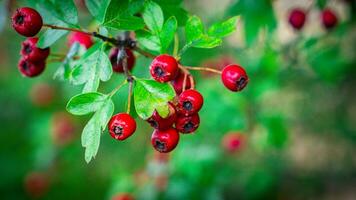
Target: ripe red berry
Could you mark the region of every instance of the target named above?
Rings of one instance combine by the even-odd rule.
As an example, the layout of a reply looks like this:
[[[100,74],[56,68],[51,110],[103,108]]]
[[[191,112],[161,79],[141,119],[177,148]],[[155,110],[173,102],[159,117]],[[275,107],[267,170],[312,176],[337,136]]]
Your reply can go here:
[[[244,136],[239,133],[229,133],[225,135],[224,136],[222,140],[222,146],[224,150],[230,153],[233,153],[239,150],[240,150],[243,145],[245,140]]]
[[[158,113],[156,110],[153,114],[147,121],[153,128],[161,130],[165,130],[171,128],[172,124],[175,122],[176,118],[176,111],[173,105],[174,104],[169,103],[169,114],[166,118],[162,118]]]
[[[338,21],[338,19],[334,11],[330,9],[326,9],[324,10],[323,10],[321,15],[322,21],[323,24],[325,28],[329,30],[333,28],[337,25]]]
[[[14,14],[12,16],[12,25],[15,30],[20,34],[27,37],[32,37],[36,35],[41,29],[43,24],[42,18],[39,13],[35,10],[31,8],[27,7],[23,7],[16,10]]]
[[[162,153],[167,153],[173,150],[177,145],[179,141],[179,134],[176,129],[172,128],[168,129],[163,131],[155,129],[153,133],[151,138],[151,142],[154,148],[158,151]]]
[[[136,128],[136,123],[134,119],[128,114],[124,113],[120,113],[115,115],[110,119],[108,126],[109,132],[112,137],[117,140],[124,140],[129,137],[135,132]]]
[[[33,62],[38,62],[43,61],[48,57],[50,52],[50,48],[41,49],[35,46],[37,45],[38,39],[37,37],[33,37],[31,38],[27,38],[22,44],[21,55],[26,59]]]
[[[223,69],[221,77],[222,79],[223,84],[230,90],[233,91],[239,91],[243,90],[246,86],[249,80],[245,70],[240,66],[238,65],[228,65]]]
[[[93,45],[93,40],[91,36],[82,32],[71,32],[68,36],[68,45],[70,46],[77,42],[81,45],[88,49]]]
[[[119,193],[121,194],[117,194],[110,199],[112,200],[135,200],[135,199],[131,194],[127,193]]]
[[[150,71],[151,75],[156,81],[161,82],[167,82],[173,80],[176,76],[178,72],[178,64],[175,58],[169,55],[158,55],[153,61],[150,66]]]
[[[49,186],[49,179],[47,175],[43,173],[39,172],[31,172],[25,177],[24,184],[25,189],[29,196],[30,195],[32,197],[37,198],[41,197],[46,193]]]
[[[45,63],[44,61],[38,62],[32,62],[27,60],[23,58],[19,61],[18,67],[20,71],[24,76],[29,77],[33,77],[37,76],[43,72],[45,68]]]
[[[117,56],[119,52],[119,48],[113,48],[111,51],[109,56],[114,72],[123,73],[124,71],[123,67],[123,63],[121,60],[118,64],[117,61]],[[135,62],[135,57],[132,51],[128,49],[125,49],[125,50],[127,57],[127,67],[130,72],[134,66]]]
[[[178,110],[180,114],[185,115],[191,115],[198,112],[202,107],[203,103],[203,97],[198,91],[191,89],[187,90],[186,90],[179,95],[178,100]]]
[[[200,122],[200,119],[198,114],[194,114],[188,116],[180,115],[178,116],[176,121],[175,126],[178,131],[182,133],[191,133],[195,131],[199,126]]]
[[[304,25],[306,20],[306,14],[304,10],[296,8],[291,11],[289,15],[289,22],[292,27],[297,30],[301,30]]]
[[[183,90],[184,77],[185,75],[183,72],[179,71],[178,70],[178,74],[175,79],[171,81],[172,85],[174,88],[177,95],[181,94]],[[187,75],[186,77],[186,81],[185,90],[191,88],[191,81],[190,76],[192,75]]]

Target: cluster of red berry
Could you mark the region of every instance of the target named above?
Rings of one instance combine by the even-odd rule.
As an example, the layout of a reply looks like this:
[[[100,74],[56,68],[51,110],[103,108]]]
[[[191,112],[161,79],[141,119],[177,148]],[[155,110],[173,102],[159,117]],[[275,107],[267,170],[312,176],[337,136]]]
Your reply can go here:
[[[305,10],[298,8],[294,8],[289,14],[289,22],[292,27],[297,30],[301,30],[303,27],[306,21],[307,17],[307,13]],[[329,30],[333,28],[337,25],[338,21],[337,15],[336,15],[334,11],[329,8],[325,8],[321,13],[321,20],[324,27]]]
[[[161,83],[170,82],[176,91],[177,96],[174,101],[168,103],[169,109],[169,115],[163,119],[156,110],[153,114],[147,121],[154,129],[151,139],[151,143],[156,150],[160,152],[165,153],[172,151],[177,145],[179,141],[179,133],[186,134],[192,133],[198,128],[200,123],[199,112],[203,105],[204,100],[202,95],[198,91],[194,89],[194,80],[192,76],[184,71],[185,68],[179,64],[175,58],[169,55],[158,55],[152,62],[150,66],[150,73],[153,79]],[[124,140],[133,134],[136,129],[136,121],[128,114],[124,113],[120,113],[113,116],[107,126],[112,137],[118,140]],[[231,91],[241,91],[248,84],[248,78],[244,69],[237,65],[228,65],[221,72],[222,83]]]
[[[31,8],[25,7],[16,10],[12,17],[12,25],[15,30],[20,34],[24,36],[28,37],[22,44],[21,55],[22,57],[19,62],[18,66],[21,73],[25,76],[30,77],[34,77],[40,74],[44,71],[46,65],[45,61],[49,55],[50,50],[49,48],[43,49],[36,47],[38,41],[38,37],[33,37],[41,30],[43,23],[42,18],[38,12]]]

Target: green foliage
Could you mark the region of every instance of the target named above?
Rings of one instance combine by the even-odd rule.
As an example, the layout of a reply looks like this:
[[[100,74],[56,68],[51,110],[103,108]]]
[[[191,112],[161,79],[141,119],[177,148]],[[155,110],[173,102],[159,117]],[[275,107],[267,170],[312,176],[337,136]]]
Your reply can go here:
[[[80,48],[80,44],[76,42],[70,47],[70,48],[64,60],[61,65],[57,70],[54,75],[54,78],[58,78],[60,80],[66,80],[70,77],[70,73],[72,69],[71,64],[71,62],[74,56],[76,55]]]
[[[169,112],[168,102],[173,100],[174,96],[175,96],[175,92],[173,88],[170,84],[164,83],[159,83],[153,80],[136,80],[134,90],[134,99],[136,111],[139,116],[144,120],[148,119],[152,115],[155,110],[159,113],[160,116],[164,117],[168,116]]]
[[[103,22],[104,20],[106,11],[111,0],[85,0],[85,3],[89,11],[94,18],[99,22]]]

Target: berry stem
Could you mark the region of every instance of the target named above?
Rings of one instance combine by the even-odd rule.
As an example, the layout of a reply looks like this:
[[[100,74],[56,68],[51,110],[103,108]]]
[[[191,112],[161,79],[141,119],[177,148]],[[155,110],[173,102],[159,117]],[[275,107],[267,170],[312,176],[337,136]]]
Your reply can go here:
[[[185,90],[186,85],[187,75],[188,74],[184,73],[183,83],[182,92],[186,91]]]
[[[173,55],[176,59],[178,57],[179,43],[179,38],[177,32],[174,37],[174,44]]]
[[[131,102],[132,90],[133,86],[133,82],[131,82],[133,81],[129,82],[129,87],[128,98],[127,109],[126,113],[129,114],[130,114]]]
[[[156,57],[156,56],[152,54],[149,52],[147,52],[140,48],[136,46],[136,47],[133,48],[133,50],[148,58],[152,58],[152,59]]]
[[[194,89],[195,88],[195,84],[193,78],[193,77],[190,73],[185,66],[179,65],[178,66],[183,72],[185,75],[186,73],[187,77],[188,75],[191,83],[191,89]],[[183,89],[185,89],[184,86]],[[184,82],[183,83],[184,85]]]
[[[219,70],[217,70],[212,68],[200,67],[196,67],[184,66],[184,68],[191,70],[206,71],[215,73],[220,74],[221,74],[223,73]]]

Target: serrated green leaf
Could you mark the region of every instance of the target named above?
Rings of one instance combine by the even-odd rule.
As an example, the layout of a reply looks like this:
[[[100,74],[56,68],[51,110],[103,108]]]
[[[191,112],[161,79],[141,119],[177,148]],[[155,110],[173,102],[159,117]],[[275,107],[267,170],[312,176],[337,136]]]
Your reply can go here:
[[[85,93],[77,95],[71,98],[68,103],[66,107],[67,111],[74,115],[85,115],[94,112],[100,108],[106,100],[107,96],[103,94],[95,92],[90,92],[92,93]]]
[[[173,16],[177,19],[178,25],[179,26],[185,26],[186,23],[189,17],[189,15],[187,11],[181,7],[177,5],[172,5],[170,4],[166,1],[163,2],[158,4],[161,6],[161,7],[163,11],[165,18],[166,19]]]
[[[91,160],[91,159],[95,157],[98,151],[100,143],[100,139],[101,133],[105,128],[109,120],[113,113],[114,109],[114,105],[111,99],[106,99],[106,100],[93,116],[89,121],[85,127],[84,127],[81,138],[82,145],[85,149],[85,159],[88,164]]]
[[[199,17],[195,16],[193,16],[188,19],[188,20],[185,27],[185,32],[187,43],[190,43],[194,41],[195,40],[199,39],[204,33],[204,28],[202,22]]]
[[[161,53],[165,53],[167,48],[168,48],[172,41],[173,41],[175,33],[177,29],[177,21],[175,17],[173,16],[172,15],[164,24],[162,30],[160,34],[161,52]]]
[[[66,80],[69,78],[71,70],[71,67],[70,62],[75,55],[79,51],[80,47],[80,44],[77,42],[75,42],[70,48],[67,54],[65,59],[62,63],[60,67],[58,68],[53,77],[55,79]]]
[[[238,15],[234,17],[232,17],[227,20],[223,22],[213,24],[208,30],[208,35],[212,37],[215,37],[222,38],[227,36],[234,32],[236,29],[237,22],[239,19]]]
[[[134,103],[136,110],[137,114],[143,119],[148,119],[156,109],[160,116],[165,117],[169,114],[168,102],[173,100],[175,96],[175,92],[171,85],[167,83],[159,83],[153,80],[136,80],[134,90]]]
[[[79,63],[73,69],[71,73],[71,82],[76,85],[80,85],[86,83],[83,89],[83,93],[89,92],[96,91],[99,85],[100,80],[103,81],[108,81],[112,74],[112,68],[111,63],[108,57],[105,52],[105,43],[98,43],[91,47],[82,57]]]
[[[110,2],[110,0],[85,0],[86,5],[89,11],[94,18],[101,23],[102,22],[104,21],[105,13]]]
[[[78,13],[75,5],[73,1],[74,0],[64,0],[66,1],[60,0],[55,0],[54,3],[54,7],[56,8],[56,12],[65,23],[66,21],[69,25],[70,24],[76,25],[78,22]]]
[[[51,1],[45,0],[38,0],[37,4],[36,6],[42,17],[45,22],[46,23],[54,25],[58,25],[58,23],[62,23],[66,24],[66,27],[71,26],[76,27],[78,22],[78,17],[77,10],[73,1],[71,0],[66,1],[60,0]]]
[[[160,42],[160,40],[156,35],[152,35],[152,34],[146,31],[137,31],[136,34],[136,38],[139,44],[146,49],[157,52],[159,52],[161,47]]]
[[[191,44],[192,47],[201,48],[213,48],[220,45],[222,42],[222,40],[220,38],[210,37],[206,35],[204,35],[199,38],[199,39],[193,41]]]
[[[164,18],[162,10],[158,4],[154,2],[150,1],[147,1],[143,10],[142,15],[144,21],[147,26],[154,34],[158,35],[162,29],[164,20]]]

